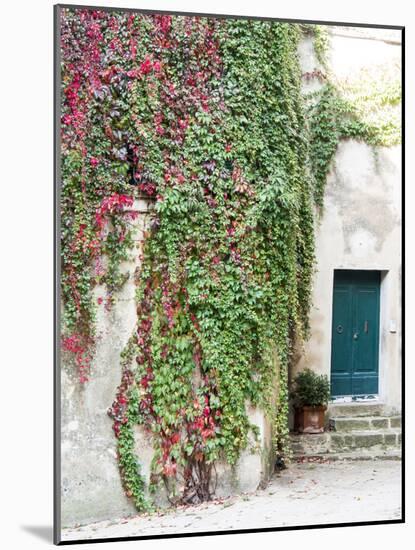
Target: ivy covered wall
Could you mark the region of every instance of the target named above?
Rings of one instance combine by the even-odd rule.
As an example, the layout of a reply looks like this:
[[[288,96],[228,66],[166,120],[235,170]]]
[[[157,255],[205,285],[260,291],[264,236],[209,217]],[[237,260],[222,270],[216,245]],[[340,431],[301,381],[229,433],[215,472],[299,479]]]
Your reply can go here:
[[[143,237],[135,283],[136,326],[124,349],[110,366],[122,380],[108,404],[117,446],[117,457],[123,488],[139,510],[152,509],[135,440],[135,425],[142,425],[154,448],[149,485],[156,491],[163,485],[171,502],[197,502],[211,498],[215,488],[215,465],[219,460],[235,466],[251,438],[259,435],[247,412],[247,403],[262,409],[272,423],[275,455],[288,456],[288,369],[293,343],[307,336],[314,254],[315,205],[321,209],[325,179],[339,139],[351,133],[365,138],[374,128],[359,124],[359,118],[339,100],[332,83],[313,101],[303,96],[298,50],[300,39],[309,32],[318,39],[315,50],[324,55],[324,40],[319,29],[275,22],[152,15],[65,8],[61,16],[62,105],[61,194],[62,230],[62,347],[65,364],[79,377],[78,385],[72,387],[78,406],[88,406],[88,386],[107,376],[96,363],[96,349],[100,344],[96,312],[117,313],[117,299],[131,276],[122,266],[135,251],[133,230],[141,213],[133,206],[139,198],[153,205],[153,213]],[[274,387],[279,388],[276,403],[273,397]],[[344,113],[350,124],[345,131]]]
[[[379,396],[385,412],[400,414],[401,402],[401,362],[400,337],[402,221],[400,121],[401,115],[401,34],[400,30],[348,28],[338,27],[330,29],[328,57],[331,80],[336,86],[338,100],[345,102],[361,115],[353,122],[346,118],[342,127],[363,127],[364,140],[352,135],[338,142],[324,188],[324,211],[315,230],[315,252],[316,258],[310,319],[311,336],[292,362],[292,374],[307,366],[320,373],[330,376],[333,287],[333,274],[335,269],[381,270],[381,302],[379,370],[380,375]],[[317,71],[324,69],[316,58],[312,36],[302,39],[299,52],[304,74],[303,92],[314,97],[325,91],[327,83]],[[391,320],[396,324],[396,332],[390,332]]]

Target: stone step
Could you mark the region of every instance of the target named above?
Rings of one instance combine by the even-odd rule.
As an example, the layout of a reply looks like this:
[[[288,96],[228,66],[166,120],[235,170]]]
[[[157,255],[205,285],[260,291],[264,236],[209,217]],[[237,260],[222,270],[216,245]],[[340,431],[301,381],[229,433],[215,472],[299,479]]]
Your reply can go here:
[[[333,461],[350,461],[373,460],[401,460],[401,453],[400,449],[395,449],[383,449],[379,450],[377,449],[373,450],[361,449],[352,452],[342,453],[323,453],[312,455],[307,455],[307,456],[299,454],[293,456],[293,460],[300,462],[306,460],[324,461],[328,460]]]
[[[330,453],[331,434],[329,431],[321,434],[290,434],[291,449],[295,456],[312,456]]]
[[[384,404],[366,402],[352,402],[348,403],[330,403],[328,407],[329,417],[355,417],[378,416],[388,416],[388,411]]]
[[[369,416],[339,417],[330,417],[329,422],[330,429],[339,432],[350,432],[356,430],[371,430],[396,429],[401,427],[401,416]]]
[[[399,429],[389,429],[375,431],[371,430],[355,430],[349,433],[333,432],[330,435],[330,451],[344,452],[359,448],[382,447],[396,447],[401,445],[401,433]]]
[[[336,454],[346,454],[351,453],[359,455],[364,454],[371,456],[383,455],[388,450],[400,452],[401,442],[401,431],[397,428],[386,428],[377,430],[359,430],[339,432],[326,432],[322,434],[290,434],[291,447],[294,456],[299,457],[322,456],[331,457]]]

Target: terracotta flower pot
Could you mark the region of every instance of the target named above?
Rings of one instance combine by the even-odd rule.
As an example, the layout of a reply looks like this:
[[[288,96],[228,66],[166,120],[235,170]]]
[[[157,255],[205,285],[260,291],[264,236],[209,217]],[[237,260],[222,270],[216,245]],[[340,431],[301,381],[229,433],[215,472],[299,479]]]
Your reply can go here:
[[[294,428],[296,432],[302,433],[315,434],[324,432],[325,416],[326,406],[303,406],[295,409],[295,424]]]

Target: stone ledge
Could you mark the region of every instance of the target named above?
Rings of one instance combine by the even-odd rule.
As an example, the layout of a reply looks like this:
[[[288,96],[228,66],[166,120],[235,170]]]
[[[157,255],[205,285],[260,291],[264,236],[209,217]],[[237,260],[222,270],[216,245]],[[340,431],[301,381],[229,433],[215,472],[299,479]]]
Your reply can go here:
[[[290,435],[292,449],[294,456],[298,457],[323,456],[330,456],[347,453],[369,453],[377,455],[382,454],[386,451],[396,451],[400,452],[401,438],[401,433],[399,429],[394,429],[389,428],[381,430],[357,430],[350,432],[326,432],[322,434],[315,435],[295,434]]]
[[[401,450],[387,450],[379,450],[368,452],[365,450],[359,450],[347,453],[334,453],[310,455],[306,457],[299,455],[294,455],[293,460],[299,462],[306,460],[311,462],[330,461],[358,461],[381,460],[401,460]]]
[[[392,428],[401,428],[401,416],[372,416],[334,417],[330,417],[330,426],[337,432],[350,432],[356,430],[380,430]]]
[[[333,403],[330,403],[328,409],[329,416],[337,418],[342,417],[349,418],[373,416],[388,416],[388,407],[381,403],[368,401],[368,402]]]

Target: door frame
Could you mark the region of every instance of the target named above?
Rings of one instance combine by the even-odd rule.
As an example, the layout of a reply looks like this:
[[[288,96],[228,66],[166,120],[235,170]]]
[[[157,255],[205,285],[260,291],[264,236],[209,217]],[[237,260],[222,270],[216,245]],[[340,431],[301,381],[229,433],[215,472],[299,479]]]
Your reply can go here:
[[[387,305],[389,280],[388,276],[389,270],[384,268],[372,267],[365,268],[357,267],[342,267],[333,268],[331,274],[331,294],[330,317],[330,352],[329,375],[331,378],[332,358],[332,328],[333,314],[334,292],[334,279],[335,271],[341,271],[345,270],[354,271],[378,271],[380,275],[379,292],[379,315],[378,338],[378,393],[374,395],[373,394],[358,397],[352,396],[331,397],[331,403],[352,403],[356,402],[365,403],[382,403],[385,399],[386,390],[385,386],[386,352],[386,342],[384,336],[387,329],[387,313],[388,309]]]

